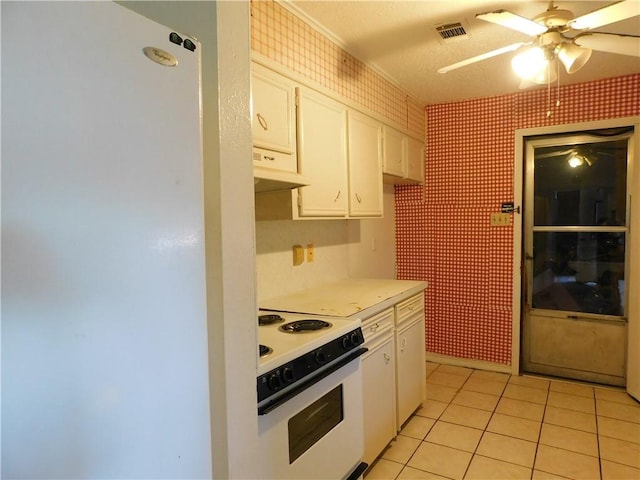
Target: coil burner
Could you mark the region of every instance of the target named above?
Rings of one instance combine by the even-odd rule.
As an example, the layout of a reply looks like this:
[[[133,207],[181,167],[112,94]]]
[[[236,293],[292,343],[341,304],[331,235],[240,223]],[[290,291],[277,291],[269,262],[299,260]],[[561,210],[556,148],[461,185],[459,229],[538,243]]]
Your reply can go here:
[[[280,331],[288,333],[300,333],[311,332],[328,328],[329,328],[333,325],[328,322],[323,320],[311,319],[304,319],[287,323],[279,327]]]

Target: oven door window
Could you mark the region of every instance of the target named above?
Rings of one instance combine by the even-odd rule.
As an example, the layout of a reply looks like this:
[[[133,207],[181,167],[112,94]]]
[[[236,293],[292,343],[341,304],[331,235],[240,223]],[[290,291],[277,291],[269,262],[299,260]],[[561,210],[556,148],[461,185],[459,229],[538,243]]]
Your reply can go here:
[[[302,410],[288,421],[289,453],[289,463],[292,463],[343,420],[343,391],[342,384],[335,388]]]

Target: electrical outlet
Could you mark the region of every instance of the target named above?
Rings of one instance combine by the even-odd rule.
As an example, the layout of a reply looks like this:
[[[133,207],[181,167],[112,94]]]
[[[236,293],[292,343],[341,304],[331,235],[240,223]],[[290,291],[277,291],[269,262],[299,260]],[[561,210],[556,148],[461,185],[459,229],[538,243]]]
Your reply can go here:
[[[511,222],[510,214],[508,213],[494,212],[490,214],[490,226],[510,226]]]
[[[294,245],[293,248],[293,266],[297,266],[303,263],[304,261],[304,250],[302,246],[300,245]]]
[[[313,262],[314,258],[314,248],[313,244],[307,244],[307,262]]]

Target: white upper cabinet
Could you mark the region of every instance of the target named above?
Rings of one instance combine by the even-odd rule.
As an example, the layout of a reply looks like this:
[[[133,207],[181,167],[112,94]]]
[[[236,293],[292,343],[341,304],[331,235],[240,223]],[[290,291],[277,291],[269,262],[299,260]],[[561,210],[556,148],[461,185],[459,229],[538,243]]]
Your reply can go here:
[[[424,144],[418,140],[410,137],[408,138],[407,159],[407,180],[422,183],[424,182]]]
[[[347,110],[346,106],[310,89],[300,87],[298,102],[298,149],[301,174],[309,179],[311,185],[298,189],[298,213],[300,217],[346,217],[348,212],[347,153]]]
[[[292,168],[297,171],[295,160],[296,149],[295,126],[295,86],[285,78],[257,64],[252,64],[252,127],[253,145],[259,148],[287,154],[294,160]]]
[[[423,183],[424,179],[424,144],[420,141],[405,134],[391,127],[385,125],[383,128],[383,170],[385,182],[392,183]]]
[[[261,65],[252,63],[252,90],[251,99],[252,115],[253,159],[255,186],[256,192],[289,189],[308,184],[308,181],[299,174],[297,157],[296,136],[296,109],[295,100],[296,86],[292,81]]]
[[[348,115],[348,155],[349,177],[349,216],[354,217],[363,217],[382,216],[383,211],[381,141],[382,125],[372,118],[350,109]]]
[[[397,130],[385,125],[383,128],[383,170],[384,174],[393,175],[401,178],[406,176],[407,170],[407,136]]]

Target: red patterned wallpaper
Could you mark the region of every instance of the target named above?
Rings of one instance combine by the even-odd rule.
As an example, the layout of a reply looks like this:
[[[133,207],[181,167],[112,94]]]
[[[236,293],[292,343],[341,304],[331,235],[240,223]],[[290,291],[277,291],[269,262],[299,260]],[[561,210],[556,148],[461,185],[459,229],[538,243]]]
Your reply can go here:
[[[422,105],[398,87],[379,75],[371,68],[341,48],[280,4],[270,0],[251,0],[251,46],[252,50],[323,86],[356,103],[389,119],[419,136],[424,133],[424,110]]]
[[[631,75],[560,88],[560,107],[555,107],[557,89],[551,89],[552,115],[547,117],[549,91],[545,88],[509,95],[428,106],[426,110],[426,157],[424,186],[396,186],[396,233],[398,278],[425,280],[430,283],[426,293],[426,350],[430,352],[451,356],[507,364],[511,364],[513,232],[511,228],[489,226],[490,213],[499,211],[501,203],[513,200],[514,140],[516,129],[599,120],[640,114],[640,75]]]

